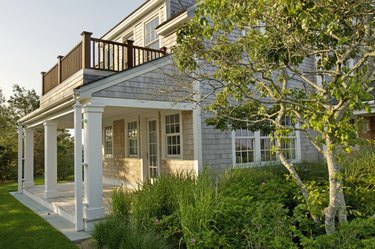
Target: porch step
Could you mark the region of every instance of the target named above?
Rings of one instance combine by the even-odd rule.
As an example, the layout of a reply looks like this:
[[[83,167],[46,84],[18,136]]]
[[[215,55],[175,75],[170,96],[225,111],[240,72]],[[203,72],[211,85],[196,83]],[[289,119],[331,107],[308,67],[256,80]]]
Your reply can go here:
[[[91,237],[91,235],[84,231],[75,231],[75,227],[73,223],[56,213],[52,210],[34,200],[23,193],[13,192],[9,193],[24,205],[36,213],[44,219],[67,237],[67,238],[76,243],[82,241]]]

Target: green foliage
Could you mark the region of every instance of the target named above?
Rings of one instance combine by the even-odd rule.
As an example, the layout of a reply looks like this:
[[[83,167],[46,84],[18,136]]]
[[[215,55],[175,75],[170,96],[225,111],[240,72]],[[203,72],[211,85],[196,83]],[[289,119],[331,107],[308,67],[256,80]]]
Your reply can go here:
[[[302,248],[324,248],[324,245],[341,245],[334,248],[370,248],[373,242],[373,219],[364,219],[373,215],[374,200],[373,202],[374,190],[362,191],[371,186],[371,180],[374,176],[372,163],[374,155],[373,151],[362,151],[343,158],[341,162],[347,187],[345,191],[348,197],[349,223],[340,227],[336,235],[325,236],[324,226],[314,223],[311,217],[311,212],[322,218],[322,211],[328,201],[328,189],[327,172],[325,163],[303,163],[297,166],[298,173],[302,177],[310,191],[310,206],[308,206],[284,167],[277,165],[249,168],[236,168],[213,178],[207,170],[197,177],[191,174],[164,175],[154,182],[146,182],[133,192],[120,188],[112,193],[112,214],[114,218],[97,226],[94,236],[102,247],[117,248],[124,240],[134,241],[130,234],[136,233],[148,235],[156,233],[163,242],[174,248]],[[347,242],[346,237],[353,240]],[[348,235],[352,229],[353,233]]]
[[[368,148],[370,149],[362,148],[360,150],[354,152],[348,156],[344,157],[341,162],[345,187],[346,198],[348,199],[348,211],[351,217],[368,217],[375,214],[375,169],[374,165],[375,159],[375,151],[373,147]]]
[[[338,228],[335,234],[317,236],[313,238],[304,238],[302,241],[303,248],[309,249],[330,248],[334,249],[343,248],[375,248],[375,218],[369,218],[367,219],[356,219],[348,223],[341,224]]]
[[[275,150],[283,153],[284,149],[279,139],[296,129],[283,124],[284,117],[290,117],[301,132],[307,136],[316,148],[327,148],[323,154],[326,158],[330,176],[329,180],[331,196],[337,196],[326,201],[327,190],[322,184],[315,182],[302,183],[290,164],[283,160],[284,153],[278,154],[296,181],[307,203],[312,202],[310,213],[321,217],[321,205],[328,205],[324,213],[327,233],[334,232],[335,226],[335,217],[339,209],[345,211],[345,200],[338,159],[344,153],[350,152],[357,139],[357,125],[351,121],[355,109],[370,110],[368,100],[374,100],[369,84],[374,76],[375,40],[372,30],[375,23],[375,6],[372,0],[347,1],[343,0],[265,0],[198,0],[195,17],[181,28],[178,34],[177,45],[174,50],[174,61],[179,70],[185,74],[190,74],[195,80],[200,82],[203,92],[202,100],[206,109],[213,114],[207,123],[221,130],[245,127],[251,130],[262,130],[271,124],[271,136],[276,139]],[[340,222],[347,219],[342,211],[338,213]],[[309,136],[314,130],[314,137]]]
[[[167,249],[171,247],[163,237],[159,234],[154,231],[142,229],[141,230],[126,222],[120,217],[110,217],[107,221],[98,223],[95,227],[95,229],[93,233],[93,237],[97,242],[99,248],[118,249],[148,249],[152,248],[159,249]]]
[[[125,221],[129,221],[130,215],[131,214],[132,196],[125,191],[127,190],[122,187],[121,187],[117,189],[113,189],[111,197],[111,214],[117,217],[122,217]]]
[[[58,180],[65,180],[69,177],[73,175],[74,175],[74,140],[73,138],[67,130],[60,130],[57,139],[57,153],[58,151],[57,158],[58,167],[57,171],[58,175]]]

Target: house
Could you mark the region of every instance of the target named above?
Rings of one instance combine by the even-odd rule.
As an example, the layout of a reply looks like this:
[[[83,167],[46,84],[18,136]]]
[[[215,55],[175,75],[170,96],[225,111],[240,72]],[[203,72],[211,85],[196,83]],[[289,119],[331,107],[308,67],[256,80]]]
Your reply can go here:
[[[147,179],[155,180],[160,174],[187,171],[199,174],[203,166],[208,166],[216,170],[222,170],[236,165],[274,161],[276,157],[272,152],[272,143],[269,135],[260,131],[252,132],[245,129],[234,131],[222,132],[206,125],[205,121],[210,114],[203,111],[201,107],[187,101],[180,101],[187,91],[178,88],[174,93],[161,91],[164,88],[173,87],[176,82],[170,76],[174,70],[172,59],[168,54],[176,43],[176,29],[191,18],[194,12],[194,0],[148,0],[99,39],[94,37],[88,32],[82,32],[82,41],[64,56],[57,56],[57,63],[47,72],[42,72],[42,92],[40,108],[19,120],[19,169],[18,173],[19,191],[47,205],[65,194],[61,192],[57,183],[57,129],[74,129],[75,145],[74,159],[75,163],[74,202],[73,214],[69,214],[62,209],[58,211],[74,223],[77,230],[90,230],[94,221],[104,217],[103,191],[104,185],[124,185],[130,188]],[[35,128],[43,128],[45,132],[45,183],[42,194],[37,197],[34,190],[33,167],[33,137]],[[289,136],[289,143],[284,145],[289,159],[295,161],[309,161],[318,159],[318,154],[306,138],[297,131]],[[190,89],[198,96],[203,87],[199,82],[191,82]],[[315,60],[306,60],[304,67],[314,67]]]

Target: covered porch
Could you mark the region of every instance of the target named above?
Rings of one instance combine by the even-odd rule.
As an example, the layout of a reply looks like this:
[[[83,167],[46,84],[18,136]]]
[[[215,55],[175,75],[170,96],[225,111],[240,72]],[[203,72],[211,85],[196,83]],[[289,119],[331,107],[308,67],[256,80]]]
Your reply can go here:
[[[123,186],[129,188],[136,188],[138,184],[147,179],[157,178],[160,174],[178,171],[199,172],[197,145],[198,136],[194,135],[198,126],[193,124],[200,116],[188,105],[177,105],[173,103],[154,101],[132,101],[121,99],[109,99],[97,97],[89,100],[78,100],[74,103],[70,103],[52,113],[41,112],[19,127],[19,192],[42,204],[73,223],[77,231],[84,230],[91,231],[94,223],[108,214],[109,206],[108,197],[114,187]],[[57,138],[59,129],[73,129],[74,133],[75,148],[74,153],[74,182],[61,184],[57,182]],[[34,131],[38,128],[44,128],[45,154],[44,172],[45,176],[45,184],[40,186],[34,185]],[[167,134],[166,127],[173,129],[172,134]],[[108,128],[111,133],[109,138],[107,132]]]
[[[105,200],[106,186],[124,186],[128,188],[136,188],[143,180],[156,178],[161,174],[179,171],[190,171],[197,174],[202,168],[201,133],[201,112],[200,107],[188,102],[178,101],[185,89],[171,93],[165,93],[157,90],[172,86],[174,79],[168,76],[166,71],[173,70],[172,59],[164,57],[149,63],[143,64],[129,70],[123,71],[75,88],[70,97],[60,98],[59,86],[46,94],[52,98],[60,100],[41,107],[19,121],[18,138],[18,180],[20,193],[24,191],[33,196],[49,203],[55,203],[75,225],[76,230],[91,230],[95,222],[105,216]],[[72,129],[74,133],[74,183],[67,187],[57,184],[57,138],[59,129]],[[44,171],[45,183],[43,188],[34,186],[34,133],[37,128],[44,129]],[[197,82],[194,87],[200,89]]]

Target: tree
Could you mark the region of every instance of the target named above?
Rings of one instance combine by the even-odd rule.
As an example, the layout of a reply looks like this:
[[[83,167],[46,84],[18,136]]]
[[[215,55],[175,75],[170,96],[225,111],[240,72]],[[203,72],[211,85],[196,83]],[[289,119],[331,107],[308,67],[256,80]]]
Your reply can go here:
[[[26,90],[24,87],[20,87],[18,84],[14,84],[16,85],[13,85],[13,94],[8,101],[9,107],[12,113],[13,119],[16,121],[30,113],[38,108],[39,108],[39,97],[34,89],[30,90]]]
[[[287,168],[299,187],[309,206],[309,192],[294,167],[287,159],[283,149],[284,137],[297,128],[305,134],[326,159],[329,176],[329,204],[324,210],[326,233],[335,233],[335,218],[341,223],[346,221],[346,208],[342,177],[339,162],[340,155],[350,151],[356,136],[356,128],[351,119],[355,109],[369,108],[367,101],[373,98],[370,94],[370,80],[374,75],[375,40],[374,23],[375,6],[372,0],[228,0],[199,0],[194,18],[181,28],[178,34],[178,44],[174,50],[175,62],[180,71],[204,84],[203,88],[210,89],[202,98],[210,101],[206,108],[214,114],[208,123],[220,129],[234,129],[245,126],[252,130],[268,127],[270,123],[275,141],[275,149],[283,165]],[[285,118],[289,118],[299,126],[293,127],[285,124]],[[305,68],[303,63],[315,63],[314,68]],[[310,131],[314,131],[316,135],[312,136]],[[316,216],[314,221],[319,222]]]
[[[0,139],[0,168],[1,176],[0,181],[4,181],[14,179],[17,175],[17,122],[21,117],[25,116],[39,107],[39,97],[34,90],[26,90],[25,88],[15,84],[13,87],[13,93],[7,102],[0,88],[0,125],[2,132]],[[37,130],[34,137],[35,151],[43,151],[43,133]],[[37,168],[41,168],[40,161],[43,161],[43,155],[40,153],[36,153],[34,159],[36,163],[36,172],[41,172]]]
[[[17,142],[15,134],[16,134],[13,125],[10,113],[8,108],[5,104],[5,97],[3,96],[2,89],[0,89],[0,127],[1,131],[0,142],[0,182],[8,180],[15,177],[17,173],[16,168],[16,161],[13,159],[17,157],[16,147],[16,142]]]

